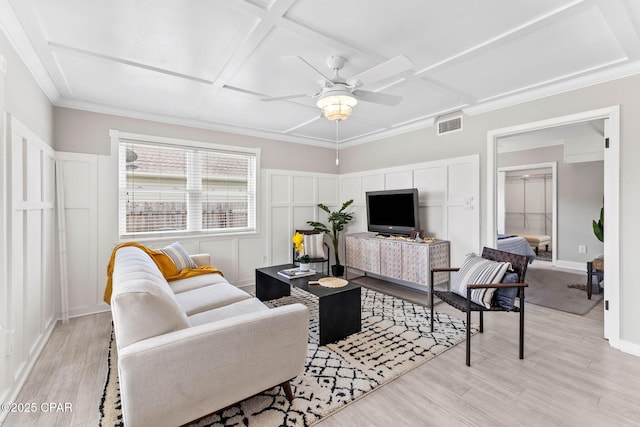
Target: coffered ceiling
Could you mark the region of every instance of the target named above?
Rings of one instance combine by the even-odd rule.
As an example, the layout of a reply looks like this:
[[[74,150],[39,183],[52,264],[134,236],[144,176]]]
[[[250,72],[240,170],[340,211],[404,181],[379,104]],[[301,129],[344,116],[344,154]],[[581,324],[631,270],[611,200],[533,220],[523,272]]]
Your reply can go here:
[[[338,139],[344,147],[432,125],[437,117],[460,110],[472,114],[611,79],[640,72],[640,1],[634,0],[393,0],[110,0],[0,0],[0,24],[55,105],[157,120],[329,147],[336,146],[336,126],[321,116],[314,97],[265,102],[264,97],[317,93],[322,87],[322,76],[293,56],[299,56],[325,75],[332,76],[326,58],[338,54],[348,59],[340,74],[346,79],[402,54],[413,64],[409,70],[379,81],[365,83],[361,89],[401,96],[403,100],[394,107],[360,101],[349,118],[340,123]]]

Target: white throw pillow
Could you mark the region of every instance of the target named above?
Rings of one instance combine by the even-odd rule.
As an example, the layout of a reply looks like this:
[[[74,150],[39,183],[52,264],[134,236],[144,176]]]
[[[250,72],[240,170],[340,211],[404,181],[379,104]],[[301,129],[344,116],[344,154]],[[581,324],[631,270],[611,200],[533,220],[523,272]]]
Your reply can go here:
[[[309,255],[311,259],[312,258],[324,258],[325,256],[324,249],[323,245],[324,233],[304,235],[304,246],[305,254]]]
[[[186,250],[182,245],[177,242],[175,242],[164,248],[158,250],[170,257],[179,272],[186,268],[193,269],[198,269],[197,265],[195,264]]]
[[[451,291],[466,298],[467,296],[467,284],[489,284],[500,283],[506,271],[511,268],[511,264],[507,262],[498,262],[485,259],[472,253],[467,255],[465,261],[458,272],[453,276],[452,280]],[[495,292],[495,288],[483,288],[471,290],[471,301],[490,309],[492,299]]]

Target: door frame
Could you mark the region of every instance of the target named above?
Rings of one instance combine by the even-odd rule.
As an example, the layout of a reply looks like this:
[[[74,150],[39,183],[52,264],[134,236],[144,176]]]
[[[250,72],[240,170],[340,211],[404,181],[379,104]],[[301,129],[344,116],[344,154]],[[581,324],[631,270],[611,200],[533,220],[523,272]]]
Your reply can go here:
[[[620,177],[619,173],[620,159],[620,105],[615,105],[583,112],[487,131],[487,215],[485,240],[489,246],[496,247],[497,231],[496,207],[497,143],[499,138],[537,130],[545,129],[600,119],[605,119],[605,136],[609,141],[609,146],[604,151],[604,206],[605,222],[607,226],[607,238],[604,242],[604,255],[607,262],[607,271],[604,288],[605,309],[604,314],[604,338],[608,339],[611,346],[619,349],[623,346],[620,340],[620,267],[619,256],[620,250],[619,243]]]

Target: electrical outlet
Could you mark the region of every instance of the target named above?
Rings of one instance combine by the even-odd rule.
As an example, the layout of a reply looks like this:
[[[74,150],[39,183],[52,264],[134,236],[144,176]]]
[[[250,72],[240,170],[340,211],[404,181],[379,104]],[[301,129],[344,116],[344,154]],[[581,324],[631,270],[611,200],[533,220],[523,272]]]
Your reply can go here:
[[[585,245],[579,245],[578,247],[578,251],[579,253],[583,253],[583,254],[587,252],[587,249]]]

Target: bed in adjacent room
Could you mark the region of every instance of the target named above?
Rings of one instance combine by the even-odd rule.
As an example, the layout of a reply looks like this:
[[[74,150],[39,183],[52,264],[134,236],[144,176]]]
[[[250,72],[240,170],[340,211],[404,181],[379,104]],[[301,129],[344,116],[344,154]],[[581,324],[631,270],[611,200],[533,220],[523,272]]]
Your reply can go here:
[[[507,252],[522,255],[526,255],[529,259],[529,265],[536,259],[536,255],[534,251],[531,247],[529,243],[525,238],[517,236],[501,234],[498,234],[497,245],[497,249]]]

